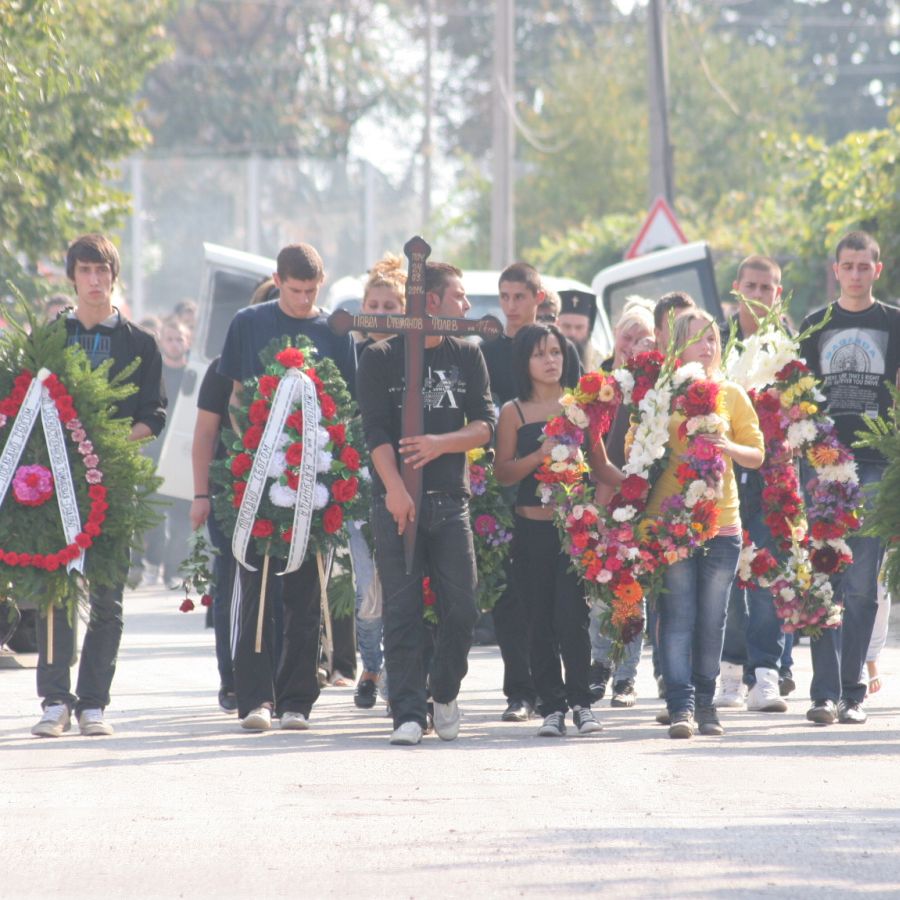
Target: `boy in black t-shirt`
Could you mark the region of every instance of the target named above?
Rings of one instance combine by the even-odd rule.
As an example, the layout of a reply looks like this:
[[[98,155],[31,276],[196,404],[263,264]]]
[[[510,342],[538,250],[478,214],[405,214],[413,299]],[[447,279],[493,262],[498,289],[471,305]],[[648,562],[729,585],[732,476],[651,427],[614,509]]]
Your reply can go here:
[[[371,345],[361,357],[358,380],[359,400],[367,442],[374,466],[372,519],[376,563],[383,590],[384,646],[394,728],[391,743],[410,745],[419,743],[428,720],[424,661],[423,576],[425,559],[437,599],[439,622],[429,681],[434,707],[434,726],[442,740],[453,740],[459,732],[459,712],[456,700],[467,663],[477,611],[475,556],[468,509],[467,451],[490,442],[495,419],[485,362],[477,345],[451,337],[428,337],[425,341],[424,382],[422,386],[426,434],[401,437],[401,410],[404,381],[403,337],[397,337]],[[460,318],[471,308],[463,289],[460,270],[446,264],[427,263],[425,281],[428,314]],[[423,468],[423,494],[418,517],[400,474],[399,457],[414,468]],[[411,575],[406,575],[402,535],[408,526],[418,528],[416,552]]]
[[[887,384],[895,384],[900,363],[900,310],[875,300],[871,291],[882,270],[878,243],[865,232],[851,232],[838,242],[833,269],[842,291],[837,301],[831,305],[832,316],[826,325],[800,344],[803,357],[823,383],[828,413],[834,420],[840,440],[851,449],[857,431],[864,430],[863,417],[887,416],[892,401]],[[810,644],[814,672],[810,691],[813,705],[806,714],[810,721],[827,726],[835,721],[858,725],[867,719],[861,705],[867,691],[862,675],[877,608],[877,578],[885,548],[877,538],[856,536],[848,540],[853,554],[853,563],[835,582],[835,598],[845,606],[841,629],[828,629]],[[877,482],[883,478],[886,461],[877,451],[867,448],[853,451],[861,485]],[[801,332],[823,320],[825,309],[810,314],[801,325]]]
[[[273,602],[267,602],[262,652],[254,652],[258,607],[262,585],[261,558],[251,546],[247,560],[256,572],[240,567],[240,610],[231,614],[238,634],[233,638],[235,685],[242,727],[253,732],[270,729],[273,712],[280,717],[281,730],[307,730],[312,706],[319,697],[318,670],[320,611],[319,577],[315,554],[309,553],[298,570],[267,582],[267,596],[280,589],[283,599],[283,648],[276,672],[272,664],[274,629]],[[355,352],[351,336],[337,337],[316,305],[319,289],[324,279],[324,267],[318,252],[310,245],[297,243],[279,251],[274,281],[279,291],[278,299],[241,309],[230,323],[218,371],[233,381],[232,406],[239,403],[243,380],[263,374],[259,354],[275,337],[305,335],[314,343],[320,355],[334,359],[352,394],[355,390]]]

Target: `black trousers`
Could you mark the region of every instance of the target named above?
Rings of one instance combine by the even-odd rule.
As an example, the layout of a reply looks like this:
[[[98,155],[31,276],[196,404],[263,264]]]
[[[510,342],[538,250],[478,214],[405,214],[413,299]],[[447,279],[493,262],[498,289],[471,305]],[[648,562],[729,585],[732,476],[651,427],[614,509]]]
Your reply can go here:
[[[570,557],[562,550],[556,526],[552,521],[534,521],[516,515],[513,554],[516,585],[531,614],[530,664],[535,689],[539,698],[538,712],[544,716],[556,711],[565,712],[573,706],[590,707],[592,700],[589,688],[589,672],[590,666],[589,611],[583,588],[576,574],[571,569]],[[565,668],[564,679],[560,660],[560,655]]]
[[[235,684],[239,715],[244,718],[249,712],[265,703],[273,703],[276,716],[288,712],[298,712],[308,716],[320,692],[317,675],[321,613],[318,569],[315,554],[311,552],[297,571],[281,576],[274,574],[284,566],[279,560],[270,559],[264,614],[262,653],[255,652],[263,562],[254,549],[248,552],[248,562],[257,569],[252,572],[239,565],[241,584],[239,627],[234,665]],[[279,592],[283,598],[283,637],[280,658],[274,666],[275,626],[275,598]]]
[[[522,701],[535,704],[535,692],[530,663],[531,610],[516,586],[512,559],[508,558],[506,567],[507,586],[492,610],[495,633],[504,665],[503,691],[509,702]]]

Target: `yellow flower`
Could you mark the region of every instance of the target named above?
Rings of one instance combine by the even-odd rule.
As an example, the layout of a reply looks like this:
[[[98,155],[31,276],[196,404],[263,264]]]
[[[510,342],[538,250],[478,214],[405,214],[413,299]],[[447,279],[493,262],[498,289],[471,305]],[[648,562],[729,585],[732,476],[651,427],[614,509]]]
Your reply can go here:
[[[467,455],[469,463],[476,463],[485,456],[485,451],[483,447],[478,447],[470,450]]]
[[[598,400],[605,403],[612,401],[615,397],[615,392],[612,386],[605,382],[598,393]]]

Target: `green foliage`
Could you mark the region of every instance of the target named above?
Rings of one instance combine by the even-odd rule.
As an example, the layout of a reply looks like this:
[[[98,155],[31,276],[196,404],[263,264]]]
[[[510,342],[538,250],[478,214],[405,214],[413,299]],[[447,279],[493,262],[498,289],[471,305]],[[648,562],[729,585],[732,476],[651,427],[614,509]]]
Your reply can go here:
[[[863,418],[867,431],[857,433],[858,438],[853,447],[875,449],[887,459],[888,464],[882,477],[878,482],[867,487],[867,511],[863,524],[863,534],[881,539],[889,548],[893,548],[900,537],[900,457],[900,392],[889,384],[894,400],[894,404],[887,420]],[[900,588],[900,554],[894,548],[886,554],[883,572],[888,591],[896,596]]]
[[[115,174],[114,163],[143,145],[149,137],[139,120],[135,98],[146,72],[168,52],[160,25],[172,0],[138,0],[124,4],[115,0],[83,0],[77,4],[60,0],[8,0],[0,5],[0,220],[3,224],[3,239],[0,245],[0,284],[10,279],[30,298],[47,289],[36,277],[37,261],[46,255],[57,258],[72,236],[87,230],[107,230],[119,225],[128,209],[128,196],[109,186]]]
[[[109,508],[100,534],[86,552],[85,573],[92,587],[114,586],[124,580],[131,549],[142,533],[160,520],[151,497],[161,483],[152,461],[140,453],[140,443],[129,440],[131,420],[111,417],[112,407],[137,389],[125,380],[134,368],[128,367],[112,380],[108,380],[109,361],[92,371],[87,355],[78,347],[66,347],[66,327],[63,319],[45,325],[29,319],[30,333],[15,324],[0,339],[0,399],[9,396],[15,377],[25,370],[35,373],[45,367],[62,381],[72,398],[77,416],[98,457]],[[54,554],[66,545],[57,503],[52,499],[37,507],[19,505],[10,491],[0,508],[0,545],[5,551],[23,554]],[[64,568],[49,572],[33,567],[11,566],[0,562],[0,595],[15,600],[32,601],[45,609],[50,603],[64,607],[70,615],[84,593],[84,583],[75,575],[67,575]],[[82,523],[90,506],[84,461],[66,428],[66,448]],[[25,447],[20,464],[51,466],[42,428],[38,420]],[[13,421],[8,421],[3,430],[7,438]]]

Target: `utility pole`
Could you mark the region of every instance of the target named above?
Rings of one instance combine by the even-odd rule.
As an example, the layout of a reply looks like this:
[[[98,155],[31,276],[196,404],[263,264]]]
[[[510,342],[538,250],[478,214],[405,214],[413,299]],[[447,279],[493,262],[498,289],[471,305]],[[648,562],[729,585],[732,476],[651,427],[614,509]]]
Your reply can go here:
[[[500,269],[512,262],[515,254],[514,183],[515,136],[511,106],[514,96],[514,0],[496,0],[494,23],[494,48],[492,94],[492,184],[491,207],[491,268]]]
[[[647,11],[648,21],[648,86],[649,108],[649,204],[653,203],[661,195],[671,206],[674,191],[673,156],[669,135],[668,106],[668,76],[665,8],[665,0],[649,0]]]
[[[427,233],[431,217],[432,175],[432,158],[433,154],[432,131],[433,87],[432,62],[434,43],[434,25],[433,21],[434,5],[433,0],[423,0],[425,17],[425,92],[424,127],[422,141],[423,175],[421,218],[421,233]]]

